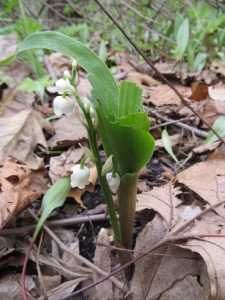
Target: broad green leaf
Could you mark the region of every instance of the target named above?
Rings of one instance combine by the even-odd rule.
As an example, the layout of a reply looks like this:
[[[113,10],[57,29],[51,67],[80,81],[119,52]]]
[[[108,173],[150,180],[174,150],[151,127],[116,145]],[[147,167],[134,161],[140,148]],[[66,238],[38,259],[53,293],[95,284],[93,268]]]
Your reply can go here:
[[[221,137],[224,137],[225,135],[225,117],[223,116],[221,116],[217,118],[212,127]],[[218,140],[218,137],[211,131],[210,131],[206,139],[202,144],[202,145],[206,145],[214,142]]]
[[[169,135],[166,129],[164,129],[162,133],[162,140],[164,147],[170,156],[178,163],[179,163],[173,151],[172,146],[171,140]]]
[[[151,123],[149,118],[148,117],[146,112],[141,112],[139,113],[135,113],[129,114],[126,116],[122,118],[117,118],[117,122],[121,125],[131,126],[132,127],[141,129],[145,131],[148,131]]]
[[[182,23],[179,28],[177,34],[176,40],[178,52],[181,57],[184,53],[187,47],[189,39],[189,20],[186,18]]]
[[[107,125],[108,132],[110,132],[110,138],[113,143],[111,142],[112,149],[113,159],[115,165],[114,166],[116,170],[121,176],[128,173],[138,173],[141,169],[150,159],[153,153],[155,143],[153,137],[146,131],[140,129],[122,125],[118,123],[109,122]]]
[[[82,68],[86,70],[89,75],[89,80],[94,90],[93,97],[94,95],[94,101],[97,100],[101,102],[102,108],[107,113],[111,112],[116,114],[117,112],[118,95],[119,91],[115,80],[110,71],[101,59],[92,51],[86,46],[75,39],[69,37],[63,34],[56,32],[42,32],[34,33],[28,36],[20,45],[17,51],[17,54],[23,53],[25,51],[33,49],[37,49],[41,48],[50,50],[57,51],[69,57],[76,59],[78,63]],[[1,63],[2,65],[10,63],[15,57],[15,55],[10,57]]]
[[[37,235],[38,235],[41,228],[51,212],[56,208],[62,206],[64,203],[66,199],[71,187],[70,182],[70,177],[65,177],[56,182],[46,193],[43,198],[42,203],[42,214],[40,219],[36,227],[33,238],[36,239]]]
[[[142,103],[142,97],[141,99],[142,93],[142,89],[135,84],[135,83],[127,81],[121,81],[120,83],[119,96],[118,117],[122,117],[125,116],[130,113],[138,112],[138,111],[142,112],[144,111]]]

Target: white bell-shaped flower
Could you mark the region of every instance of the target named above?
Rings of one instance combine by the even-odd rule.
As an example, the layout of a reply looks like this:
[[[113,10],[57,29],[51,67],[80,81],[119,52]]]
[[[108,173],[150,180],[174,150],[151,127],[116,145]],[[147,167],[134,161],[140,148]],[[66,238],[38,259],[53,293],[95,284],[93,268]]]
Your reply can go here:
[[[63,114],[68,115],[72,114],[75,110],[75,103],[74,99],[68,97],[58,96],[54,99],[53,107],[55,115],[59,116]]]
[[[108,173],[107,172],[106,177],[110,190],[114,193],[116,193],[118,190],[120,183],[120,178],[119,174],[115,173],[114,175],[111,171],[110,173]]]
[[[70,83],[69,79],[67,78],[61,78],[56,81],[56,90],[58,94],[70,93],[71,95],[71,92],[75,91],[75,89]]]
[[[56,90],[58,94],[63,94],[63,93],[68,91],[68,80],[63,78],[61,78],[57,80],[55,86],[56,84]]]
[[[86,167],[84,166],[82,169],[80,165],[75,165],[75,166],[70,169],[73,171],[73,172],[71,176],[71,187],[78,187],[80,189],[84,189],[86,185],[87,185],[91,182],[89,181],[90,175],[90,170]]]

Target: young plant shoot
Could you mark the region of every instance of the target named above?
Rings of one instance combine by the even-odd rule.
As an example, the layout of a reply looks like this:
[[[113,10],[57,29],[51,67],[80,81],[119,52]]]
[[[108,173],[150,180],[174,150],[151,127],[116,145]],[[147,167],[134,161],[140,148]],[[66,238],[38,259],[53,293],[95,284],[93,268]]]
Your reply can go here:
[[[76,40],[59,33],[53,32],[42,32],[32,34],[20,44],[17,54],[28,50],[40,48],[40,47],[60,52],[65,55],[73,58],[71,75],[67,69],[64,73],[63,77],[56,82],[56,87],[59,94],[55,99],[53,105],[54,111],[56,115],[68,115],[78,112],[79,121],[87,128],[90,149],[83,147],[84,153],[84,157],[79,165],[73,167],[70,183],[72,187],[85,188],[89,183],[90,172],[85,164],[86,157],[90,158],[95,163],[98,175],[98,180],[101,186],[102,192],[106,202],[109,215],[114,234],[114,238],[116,245],[122,248],[131,249],[134,223],[136,201],[137,185],[139,171],[144,167],[151,157],[154,150],[154,140],[149,131],[150,121],[143,107],[141,98],[142,90],[134,83],[126,81],[121,81],[119,87],[110,71],[101,59],[94,54],[88,47]],[[78,78],[77,67],[78,63],[89,74],[88,78],[92,86],[92,92],[88,99],[82,99],[77,90]],[[107,159],[103,167],[101,160],[97,142],[97,134],[101,139],[102,143]],[[117,194],[119,202],[119,223],[114,205],[112,194]],[[2,64],[8,63],[14,59],[15,55],[2,62]],[[131,258],[126,254],[126,259],[119,258],[122,264]]]

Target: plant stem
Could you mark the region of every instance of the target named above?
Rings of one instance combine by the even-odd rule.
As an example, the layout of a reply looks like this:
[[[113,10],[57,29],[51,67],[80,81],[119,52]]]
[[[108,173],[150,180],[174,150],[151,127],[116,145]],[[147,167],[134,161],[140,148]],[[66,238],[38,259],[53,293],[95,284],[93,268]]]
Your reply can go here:
[[[115,241],[121,245],[122,245],[122,238],[119,224],[118,222],[114,204],[111,192],[108,185],[105,174],[103,177],[102,172],[102,165],[97,143],[96,136],[96,132],[93,127],[93,125],[88,128],[89,141],[92,152],[94,155],[96,160],[95,160],[98,176],[99,183],[100,183],[103,195],[106,201],[108,211],[110,219],[111,224],[113,229],[114,237]],[[90,121],[88,116],[87,115],[87,119],[88,125],[91,120]]]

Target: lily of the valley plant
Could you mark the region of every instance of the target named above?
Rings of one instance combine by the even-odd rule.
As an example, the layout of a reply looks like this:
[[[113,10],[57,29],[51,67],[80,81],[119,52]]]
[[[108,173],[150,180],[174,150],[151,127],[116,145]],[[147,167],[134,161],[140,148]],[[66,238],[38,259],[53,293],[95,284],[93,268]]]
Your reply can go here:
[[[56,88],[59,95],[54,100],[53,107],[56,115],[69,115],[74,113],[78,114],[80,121],[85,127],[88,133],[89,143],[89,149],[82,146],[84,150],[84,156],[80,164],[73,167],[70,181],[66,179],[60,188],[68,191],[68,185],[82,189],[89,184],[89,180],[90,172],[85,163],[87,157],[95,163],[97,170],[99,182],[107,205],[116,245],[129,250],[132,246],[132,239],[135,213],[138,173],[151,158],[154,148],[154,138],[149,134],[150,121],[143,107],[141,98],[142,90],[133,82],[121,81],[119,87],[114,78],[104,63],[87,47],[76,40],[59,33],[51,32],[42,32],[30,35],[19,47],[17,54],[36,48],[41,48],[49,49],[60,52],[65,55],[73,58],[71,72],[71,74],[67,69],[62,76],[56,83]],[[92,86],[92,92],[88,99],[82,99],[77,92],[78,75],[77,70],[77,63],[89,74],[88,78]],[[97,143],[97,134],[101,139],[102,143],[107,159],[104,165],[102,165]],[[113,201],[112,194],[117,194],[119,202],[119,222],[117,217]],[[16,56],[12,56],[1,64],[9,63]]]

